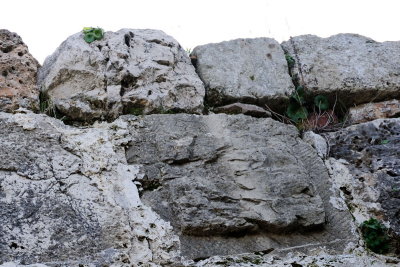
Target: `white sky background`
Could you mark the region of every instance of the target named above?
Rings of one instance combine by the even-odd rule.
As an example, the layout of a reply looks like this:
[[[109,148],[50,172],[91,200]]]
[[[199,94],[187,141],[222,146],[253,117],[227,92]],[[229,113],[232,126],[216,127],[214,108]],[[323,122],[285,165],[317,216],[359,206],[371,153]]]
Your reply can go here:
[[[98,0],[70,0],[66,1],[48,0],[2,0],[0,4],[0,28],[4,28],[19,34],[28,46],[31,53],[41,63],[69,36],[88,26],[101,27],[107,31],[116,31],[122,28],[148,28],[159,29],[174,37],[185,48],[193,48],[198,45],[238,38],[263,37],[271,37],[280,42],[289,39],[289,37],[304,34],[313,34],[324,37],[339,33],[356,33],[370,37],[378,41],[400,41],[400,0],[237,0],[114,0],[110,1]]]

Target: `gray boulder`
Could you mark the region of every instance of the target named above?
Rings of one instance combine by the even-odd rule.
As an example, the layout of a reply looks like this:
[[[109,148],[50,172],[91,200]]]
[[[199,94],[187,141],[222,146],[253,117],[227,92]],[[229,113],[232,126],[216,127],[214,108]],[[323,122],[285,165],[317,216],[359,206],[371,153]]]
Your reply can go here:
[[[82,32],[69,37],[51,56],[47,58],[39,72],[39,84],[43,93],[47,94],[50,105],[63,115],[73,120],[87,121],[100,120],[111,120],[116,118],[121,114],[136,114],[161,113],[171,111],[176,112],[201,113],[203,109],[203,100],[205,92],[202,82],[198,77],[185,52],[175,39],[158,30],[143,30],[123,29],[117,32],[106,32],[103,39],[89,44],[84,41]]]
[[[134,181],[140,175],[138,166],[127,166],[122,146],[126,141],[126,124],[116,121],[109,130],[108,125],[84,130],[65,126],[58,120],[42,115],[0,113],[0,239],[0,264],[14,261],[24,265],[40,263],[50,266],[64,267],[77,266],[129,266],[143,262],[160,266],[173,261],[179,248],[179,241],[173,233],[170,225],[162,220],[153,212],[141,203]]]
[[[195,59],[196,70],[206,87],[206,99],[208,104],[212,106],[220,106],[236,102],[255,104],[263,106],[267,104],[274,108],[279,106],[288,99],[288,95],[292,92],[294,88],[290,77],[288,73],[288,68],[283,51],[278,42],[270,38],[256,38],[254,39],[239,39],[212,44],[209,44],[196,47],[191,54]]]
[[[247,116],[218,114],[203,116],[178,114],[176,115],[150,115],[131,122],[130,131],[133,140],[126,152],[128,163],[136,165],[143,165],[145,176],[139,180],[142,185],[142,200],[173,225],[182,242],[182,254],[192,258],[199,258],[213,255],[260,251],[271,249],[289,249],[297,246],[301,247],[309,242],[316,246],[329,243],[331,249],[341,251],[354,237],[350,225],[351,219],[348,212],[335,210],[329,202],[331,196],[329,178],[327,171],[322,161],[314,150],[300,139],[296,128],[268,119],[259,119]]]
[[[312,35],[297,36],[288,41],[282,43],[282,47],[286,50],[291,57],[296,61],[292,69],[292,75],[297,75],[300,83],[305,85],[309,92],[313,95],[323,94],[331,97],[332,103],[336,96],[346,105],[358,104],[400,97],[400,66],[398,63],[400,60],[400,42],[387,42],[379,43],[369,38],[354,34],[339,34],[326,38],[322,38]]]

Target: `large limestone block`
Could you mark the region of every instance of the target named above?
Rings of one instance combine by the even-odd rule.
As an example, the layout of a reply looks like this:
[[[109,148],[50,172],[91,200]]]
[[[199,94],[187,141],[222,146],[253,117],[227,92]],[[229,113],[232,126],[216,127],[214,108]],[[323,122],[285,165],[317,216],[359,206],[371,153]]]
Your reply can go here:
[[[128,163],[136,165],[143,165],[145,176],[139,180],[142,185],[142,201],[150,206],[166,220],[170,221],[181,238],[183,254],[194,259],[212,255],[237,253],[307,246],[307,242],[311,242],[313,246],[326,245],[334,250],[344,249],[349,241],[355,239],[351,229],[351,219],[348,212],[333,209],[329,201],[331,196],[329,178],[327,171],[322,161],[312,147],[302,141],[296,128],[268,119],[259,119],[241,115],[216,114],[207,116],[179,114],[175,115],[150,115],[130,122],[130,132],[133,140],[126,152]],[[340,242],[339,248],[334,247]]]
[[[127,132],[123,123],[112,124],[113,131],[104,126],[90,129],[75,129],[64,125],[58,120],[41,115],[0,113],[0,264],[8,262],[18,262],[23,265],[41,263],[47,266],[136,266],[141,262],[158,266],[167,264],[175,258],[179,244],[170,225],[141,203],[136,186],[133,182],[139,174],[139,167],[126,164],[124,151],[121,145],[127,141],[125,137]]]
[[[143,30],[123,29],[117,32],[106,32],[103,39],[89,44],[84,41],[82,32],[69,37],[51,56],[47,58],[39,72],[39,82],[42,91],[48,95],[52,104],[59,112],[73,120],[90,121],[101,119],[114,119],[121,114],[135,114],[162,113],[168,111],[194,113],[201,113],[203,108],[203,100],[205,92],[203,85],[196,73],[186,53],[175,39],[158,30]]]
[[[283,51],[278,42],[270,38],[257,38],[253,39],[239,39],[218,43],[199,46],[194,49],[191,55],[196,58],[196,70],[206,87],[206,95],[207,103],[212,106],[219,106],[235,102],[239,102],[263,105],[267,103],[273,107],[278,107],[294,89],[291,79],[288,73],[288,68]]]
[[[370,122],[363,123],[345,128],[337,132],[325,134],[330,146],[330,156],[334,157],[328,161],[336,187],[341,189],[348,204],[352,209],[355,219],[360,223],[373,217],[381,219],[389,225],[393,233],[400,239],[400,134],[400,119],[381,119]]]
[[[39,91],[36,84],[37,80],[37,69],[39,68],[39,64],[35,58],[29,53],[28,48],[23,42],[20,36],[7,30],[0,30],[0,111],[7,112],[12,112],[21,107],[22,108],[30,109],[36,111],[39,109]]]
[[[312,95],[323,94],[331,97],[334,102],[336,94],[341,102],[347,105],[363,103],[382,100],[391,98],[400,97],[400,66],[398,63],[400,60],[400,42],[387,42],[379,43],[369,38],[354,34],[339,34],[326,38],[322,38],[312,35],[297,36],[282,44],[283,48],[289,53],[296,62],[293,67],[292,74],[298,76],[300,83],[304,83],[308,90]]]

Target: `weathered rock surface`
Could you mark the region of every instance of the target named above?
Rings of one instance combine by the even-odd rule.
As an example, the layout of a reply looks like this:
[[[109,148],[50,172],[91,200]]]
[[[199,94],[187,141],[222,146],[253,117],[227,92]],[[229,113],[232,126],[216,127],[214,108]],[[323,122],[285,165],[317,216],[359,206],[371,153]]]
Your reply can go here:
[[[23,42],[20,36],[7,30],[0,30],[0,111],[7,112],[12,112],[21,107],[35,111],[39,109],[39,91],[36,84],[37,80],[37,70],[39,66],[38,62],[33,57],[29,52],[27,47]]]
[[[350,225],[351,219],[348,212],[335,210],[329,202],[330,195],[328,173],[322,161],[313,149],[299,138],[297,129],[270,119],[258,119],[242,115],[231,116],[223,114],[204,116],[178,114],[176,115],[150,115],[130,124],[130,133],[134,141],[127,150],[127,159],[130,164],[142,164],[146,175],[140,180],[143,188],[142,200],[149,205],[166,220],[170,221],[181,238],[183,254],[191,258],[198,258],[221,254],[229,254],[306,246],[310,241],[315,245],[322,244],[336,251],[342,250],[351,241],[356,240]]]
[[[168,111],[194,113],[201,113],[203,108],[203,100],[205,92],[203,85],[196,73],[186,53],[180,46],[175,39],[158,30],[143,30],[123,29],[117,32],[106,32],[103,39],[89,44],[84,41],[82,33],[78,33],[69,37],[51,56],[47,58],[39,72],[39,83],[42,89],[51,98],[51,103],[59,112],[73,120],[89,121],[98,120],[113,120],[121,114],[135,114],[162,113]]]
[[[88,129],[79,129],[65,126],[57,120],[44,115],[0,113],[0,237],[0,263],[15,261],[25,264],[41,263],[50,266],[135,266],[141,263],[164,265],[173,260],[179,248],[179,241],[172,232],[171,226],[162,220],[153,212],[141,204],[134,181],[139,174],[139,166],[127,165],[122,146],[126,141],[126,122],[116,121],[109,130],[107,124]]]
[[[282,46],[292,57],[296,62],[292,70],[293,75],[298,75],[299,78],[313,95],[322,94],[332,97],[333,102],[335,94],[346,105],[358,104],[400,97],[400,66],[398,63],[400,60],[400,42],[387,42],[379,43],[369,38],[354,34],[339,34],[326,38],[322,38],[312,35],[297,36],[288,41],[283,43]]]
[[[350,108],[349,110],[349,114],[348,118],[349,122],[353,124],[366,122],[378,119],[391,118],[396,117],[400,117],[400,101],[395,99],[376,103],[369,103],[362,105]]]
[[[217,113],[236,114],[242,114],[260,118],[265,117],[271,117],[271,113],[268,111],[258,106],[250,104],[237,103],[233,103],[225,106],[218,107],[213,109],[213,112]]]
[[[239,39],[218,43],[199,46],[193,49],[192,55],[196,58],[196,70],[206,87],[206,99],[208,104],[212,106],[219,106],[235,102],[239,102],[263,105],[267,103],[273,107],[277,107],[284,101],[288,99],[288,95],[295,89],[288,73],[288,68],[283,51],[278,42],[270,38],[256,38],[254,39]]]
[[[309,144],[315,149],[317,153],[320,158],[324,159],[327,157],[328,151],[328,146],[326,141],[322,136],[317,134],[312,131],[308,131],[303,134],[303,138],[302,138],[305,142]]]
[[[331,159],[327,162],[330,167],[333,179],[336,187],[343,191],[343,196],[348,202],[358,223],[373,217],[384,220],[394,233],[399,237],[400,235],[400,149],[400,119],[381,119],[370,122],[354,125],[334,133],[325,134],[330,146],[330,155],[335,159]]]
[[[35,267],[228,266],[397,266],[400,240],[400,118],[374,120],[320,135],[308,131],[301,136],[297,128],[272,120],[264,105],[276,110],[282,109],[296,82],[304,82],[312,94],[336,95],[346,106],[389,98],[388,102],[367,104],[350,110],[351,123],[399,115],[400,79],[400,42],[378,43],[359,35],[343,34],[324,39],[313,36],[298,36],[282,45],[296,62],[289,71],[282,47],[276,41],[266,38],[242,39],[196,47],[191,57],[206,87],[210,115],[182,114],[148,114],[155,113],[202,113],[205,88],[186,54],[174,39],[159,31],[123,29],[115,33],[107,32],[102,40],[87,44],[80,33],[69,37],[46,62],[39,72],[39,84],[46,99],[40,106],[70,120],[85,122],[67,126],[57,119],[31,113],[39,105],[35,84],[37,63],[30,55],[19,37],[7,31],[0,31],[0,68],[0,84],[17,84],[11,91],[0,86],[0,267]],[[388,256],[377,256],[366,249],[357,226],[374,216],[390,228],[393,246]],[[319,115],[311,114],[304,126],[318,127],[325,115],[339,120],[332,110]]]
[[[300,253],[287,253],[283,256],[255,254],[248,254],[234,255],[225,257],[221,256],[217,256],[194,263],[188,264],[188,266],[205,267],[223,266],[236,267],[252,267],[256,266],[275,267],[323,267],[352,267],[356,266],[363,267],[396,267],[400,262],[397,258],[374,255],[369,254],[364,251],[358,251],[353,254],[330,255],[323,251],[314,251],[310,254]]]

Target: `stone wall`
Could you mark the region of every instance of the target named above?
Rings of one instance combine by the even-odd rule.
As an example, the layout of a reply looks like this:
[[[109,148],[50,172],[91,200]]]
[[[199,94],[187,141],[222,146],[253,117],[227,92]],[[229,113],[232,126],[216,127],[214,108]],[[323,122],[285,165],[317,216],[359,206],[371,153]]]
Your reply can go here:
[[[158,30],[123,29],[117,32],[106,32],[102,40],[86,43],[82,33],[71,35],[40,67],[17,34],[0,30],[0,267],[36,266],[329,266],[397,266],[400,261],[400,152],[400,65],[400,42],[379,42],[354,34],[340,34],[325,39],[310,35],[295,37],[281,44],[270,38],[240,39],[196,47],[189,56],[175,39]],[[285,111],[300,86],[305,90],[304,105],[311,108],[310,99],[322,94],[330,102],[327,110],[314,109],[305,119],[293,123]],[[360,226],[373,217],[385,231],[379,250],[372,248]]]

